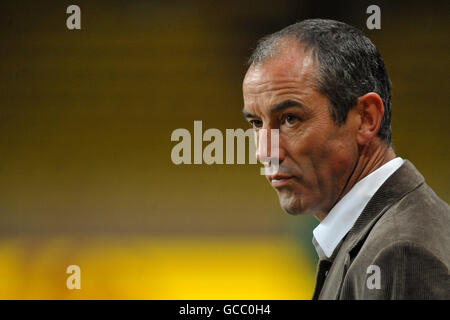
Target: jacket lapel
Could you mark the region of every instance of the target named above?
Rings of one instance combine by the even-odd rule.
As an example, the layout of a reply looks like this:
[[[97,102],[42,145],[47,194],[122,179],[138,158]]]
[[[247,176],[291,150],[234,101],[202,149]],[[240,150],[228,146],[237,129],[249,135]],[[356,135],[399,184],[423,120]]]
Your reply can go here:
[[[314,291],[313,299],[338,299],[344,278],[349,267],[354,258],[358,253],[370,231],[381,216],[395,203],[399,201],[402,197],[416,188],[424,182],[424,178],[417,170],[411,162],[405,160],[404,164],[390,176],[374,195],[368,203],[347,235],[342,241],[341,245],[336,248],[329,264],[323,264],[322,269],[323,274],[318,274],[321,270],[319,262],[317,278],[316,287]],[[323,271],[327,267],[329,270],[327,276]]]
[[[333,284],[336,278],[336,266],[341,265],[335,262],[337,255],[340,251],[339,249],[344,241],[345,237],[338,245],[330,258],[321,260],[319,261],[317,269],[316,283],[313,295],[313,300],[321,299],[321,297],[326,289],[323,288],[327,282],[327,287],[330,286],[328,279],[333,279]]]
[[[321,289],[316,295],[318,299],[324,300],[328,300],[337,299],[337,294],[340,288],[345,271],[345,263],[346,255],[342,253],[346,250],[341,250],[343,244],[345,244],[345,237],[334,251],[333,254],[328,261],[329,263],[327,266],[328,268],[325,273]]]
[[[313,295],[312,300],[317,300],[322,289],[328,272],[332,264],[332,262],[328,260],[320,260],[317,266],[317,270],[315,286]]]
[[[404,164],[390,176],[374,195],[365,208],[351,229],[348,234],[348,241],[345,247],[346,252],[350,253],[351,259],[355,256],[361,247],[365,239],[375,224],[390,207],[396,203],[408,193],[415,189],[419,186],[424,183],[424,178],[410,161],[405,160]]]

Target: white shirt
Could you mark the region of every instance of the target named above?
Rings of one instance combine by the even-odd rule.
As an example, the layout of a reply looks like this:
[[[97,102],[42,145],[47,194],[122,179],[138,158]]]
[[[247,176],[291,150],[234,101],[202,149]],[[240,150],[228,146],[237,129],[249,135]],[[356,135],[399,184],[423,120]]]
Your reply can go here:
[[[348,193],[340,200],[336,204],[327,215],[313,231],[313,242],[320,259],[331,256],[339,243],[350,230],[358,218],[369,201],[381,186],[404,162],[402,158],[397,157],[374,171],[356,183]]]

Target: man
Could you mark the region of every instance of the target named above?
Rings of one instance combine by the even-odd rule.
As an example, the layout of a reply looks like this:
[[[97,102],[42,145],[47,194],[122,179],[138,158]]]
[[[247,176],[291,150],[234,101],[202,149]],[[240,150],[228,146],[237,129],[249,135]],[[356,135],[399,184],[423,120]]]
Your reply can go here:
[[[278,129],[279,141],[277,153],[268,145],[269,157],[262,158],[262,145],[258,143],[257,156],[268,167],[273,160],[278,161],[278,172],[266,176],[278,194],[282,208],[290,214],[313,214],[321,222],[313,232],[313,241],[319,256],[318,270],[313,299],[448,299],[450,290],[448,269],[450,262],[450,210],[448,204],[437,197],[411,162],[397,157],[391,144],[391,104],[390,81],[383,61],[376,47],[358,30],[346,24],[332,20],[312,19],[297,23],[262,39],[250,59],[250,66],[243,81],[244,115],[256,131]]]

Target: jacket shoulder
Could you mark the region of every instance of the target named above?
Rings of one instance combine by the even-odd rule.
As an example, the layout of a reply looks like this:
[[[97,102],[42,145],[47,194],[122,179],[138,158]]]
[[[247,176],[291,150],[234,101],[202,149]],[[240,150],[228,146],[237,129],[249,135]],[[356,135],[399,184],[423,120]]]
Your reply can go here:
[[[344,277],[340,292],[340,299],[426,299],[449,298],[450,279],[448,271],[450,263],[450,209],[447,203],[441,200],[425,182],[424,176],[406,159],[404,164],[386,180],[370,201],[348,235],[343,246],[345,250],[338,256],[340,262],[345,260]],[[369,282],[376,278],[371,272],[378,273],[378,280],[381,275],[381,286],[374,286]]]
[[[442,261],[448,268],[450,264],[450,234],[448,231],[450,227],[450,208],[447,203],[440,199],[426,183],[425,182],[407,194],[385,212],[381,218],[374,225],[365,242],[364,249],[370,249],[375,254],[395,243],[407,243],[422,247]]]
[[[359,294],[359,299],[450,299],[448,268],[435,255],[416,243],[404,240],[400,240],[393,243],[381,250],[370,263],[366,273],[359,282],[363,282]]]

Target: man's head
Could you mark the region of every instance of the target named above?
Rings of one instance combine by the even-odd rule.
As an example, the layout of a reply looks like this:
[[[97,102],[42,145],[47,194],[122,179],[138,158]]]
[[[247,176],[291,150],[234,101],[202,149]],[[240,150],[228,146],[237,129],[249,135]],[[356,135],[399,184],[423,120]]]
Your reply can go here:
[[[268,177],[279,196],[282,207],[288,212],[294,214],[305,213],[322,214],[328,212],[354,182],[355,171],[363,157],[371,157],[381,149],[388,148],[391,142],[390,115],[390,82],[382,59],[375,46],[357,29],[338,21],[315,19],[301,22],[290,26],[261,40],[250,59],[250,66],[243,82],[244,104],[244,115],[256,129],[279,129],[279,170],[276,175]]]

